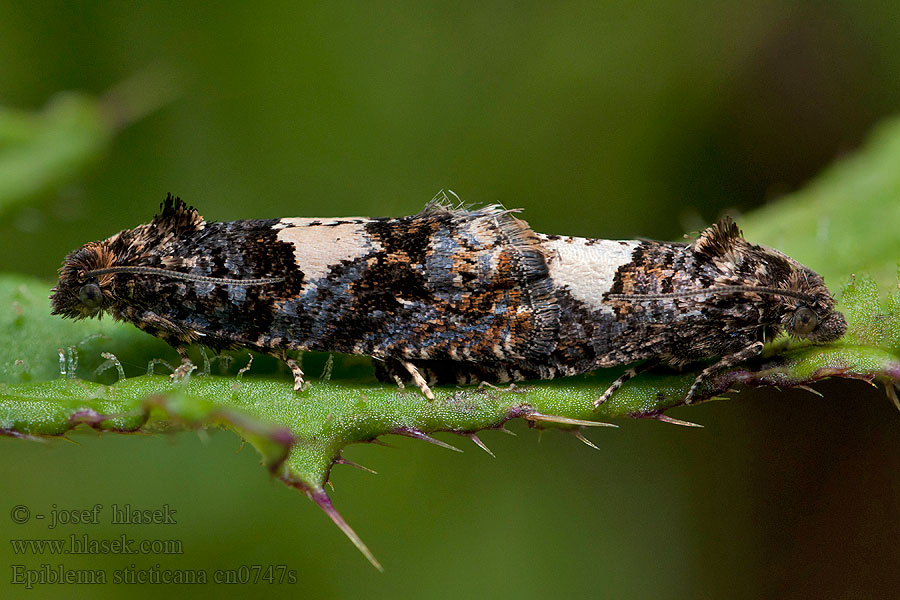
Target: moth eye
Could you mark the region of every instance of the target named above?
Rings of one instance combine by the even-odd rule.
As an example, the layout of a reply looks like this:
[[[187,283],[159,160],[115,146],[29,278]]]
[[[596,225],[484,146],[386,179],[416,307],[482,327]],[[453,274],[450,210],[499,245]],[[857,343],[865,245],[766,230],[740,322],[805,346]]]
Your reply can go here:
[[[817,315],[810,309],[806,307],[800,307],[794,312],[791,323],[791,329],[794,334],[805,335],[813,331],[818,323]]]
[[[78,296],[81,303],[90,308],[97,308],[101,303],[103,295],[99,285],[92,283],[90,283],[83,286],[79,289]]]

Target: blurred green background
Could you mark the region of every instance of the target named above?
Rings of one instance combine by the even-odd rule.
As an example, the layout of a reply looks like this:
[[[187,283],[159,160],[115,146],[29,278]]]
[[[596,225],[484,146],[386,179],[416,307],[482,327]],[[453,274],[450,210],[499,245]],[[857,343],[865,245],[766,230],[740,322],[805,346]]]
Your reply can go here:
[[[175,98],[98,146],[95,160],[30,192],[16,205],[0,208],[0,268],[52,280],[63,256],[78,245],[149,220],[167,191],[179,194],[211,220],[289,216],[398,215],[414,213],[441,188],[452,189],[466,202],[518,206],[537,231],[606,237],[673,238],[706,225],[726,210],[740,213],[797,188],[834,159],[856,148],[876,121],[900,110],[900,46],[895,2],[669,2],[478,3],[176,3],[0,2],[0,106],[25,111],[51,111],[60,91],[75,90],[106,99],[117,84],[138,76],[142,98]],[[10,564],[64,563],[68,568],[236,568],[241,565],[282,564],[297,571],[297,585],[216,586],[218,595],[252,597],[268,594],[329,597],[588,596],[622,598],[884,597],[900,590],[900,452],[897,414],[880,391],[860,383],[834,382],[821,386],[825,400],[802,392],[745,391],[735,400],[675,412],[707,427],[690,430],[654,422],[623,422],[620,430],[589,432],[600,453],[557,431],[539,435],[516,422],[517,438],[487,432],[482,437],[498,456],[494,460],[467,442],[462,455],[403,439],[390,440],[397,448],[353,447],[346,455],[379,471],[378,477],[339,466],[334,475],[334,502],[385,565],[386,574],[375,572],[311,502],[267,476],[253,451],[228,432],[163,436],[71,435],[77,443],[2,441],[2,513],[19,503],[38,511],[116,503],[151,508],[166,504],[178,510],[178,526],[129,526],[129,536],[183,539],[184,556],[13,556],[7,538],[54,537],[40,524],[14,525],[3,515],[0,586],[9,588]],[[211,587],[111,586],[65,590],[87,596],[198,595]],[[115,537],[123,528],[105,525],[63,532]],[[62,588],[44,585],[28,597],[57,596]],[[121,104],[105,102],[106,116],[116,121]]]

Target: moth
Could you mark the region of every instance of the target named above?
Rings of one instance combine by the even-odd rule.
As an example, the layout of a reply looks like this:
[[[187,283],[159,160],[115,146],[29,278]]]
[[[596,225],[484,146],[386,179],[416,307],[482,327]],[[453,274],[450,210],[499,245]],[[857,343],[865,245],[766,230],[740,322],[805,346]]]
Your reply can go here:
[[[782,333],[820,343],[839,339],[847,326],[821,276],[779,251],[747,242],[733,221],[725,219],[705,230],[691,243],[607,240],[537,234],[512,211],[495,206],[469,210],[434,200],[419,214],[400,218],[289,218],[207,223],[194,208],[169,195],[152,221],[79,248],[66,257],[51,296],[53,314],[80,319],[108,313],[170,343],[182,357],[181,373],[191,366],[184,348],[196,342],[216,349],[245,348],[280,357],[292,370],[295,390],[302,390],[303,372],[288,351],[325,351],[372,356],[379,380],[414,381],[428,399],[434,398],[429,383],[513,382],[578,375],[602,368],[635,363],[594,404],[605,402],[630,376],[662,364],[673,368],[710,360],[683,399],[689,404],[708,377],[760,354],[764,344]]]

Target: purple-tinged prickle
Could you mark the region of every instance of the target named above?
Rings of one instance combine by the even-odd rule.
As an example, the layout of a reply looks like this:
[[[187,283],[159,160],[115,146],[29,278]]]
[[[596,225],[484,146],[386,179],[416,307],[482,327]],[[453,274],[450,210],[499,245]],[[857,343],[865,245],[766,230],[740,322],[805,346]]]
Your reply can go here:
[[[539,413],[535,411],[524,415],[522,417],[535,427],[538,423],[551,423],[568,426],[577,427],[610,427],[617,428],[618,425],[611,423],[578,419],[555,415],[547,415]]]
[[[474,433],[463,434],[468,437],[478,446],[492,457],[496,458],[495,454],[490,450],[478,436]]]
[[[409,437],[427,442],[437,446],[458,452],[463,452],[463,450],[454,446],[432,437],[419,430],[408,428],[398,428],[390,432],[397,435]]]
[[[385,570],[362,540],[343,518],[333,505],[327,493],[322,488],[314,489],[299,480],[287,477],[282,477],[283,482],[302,491],[323,511],[375,568],[382,572]]]

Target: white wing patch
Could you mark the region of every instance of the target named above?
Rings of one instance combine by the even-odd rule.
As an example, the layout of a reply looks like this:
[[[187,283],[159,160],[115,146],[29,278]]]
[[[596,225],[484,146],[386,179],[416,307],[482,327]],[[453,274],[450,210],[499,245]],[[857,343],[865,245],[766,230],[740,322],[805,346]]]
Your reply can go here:
[[[278,230],[277,240],[293,244],[295,260],[299,268],[305,274],[304,287],[309,283],[325,277],[333,267],[342,262],[354,260],[373,252],[383,251],[382,247],[368,236],[365,230],[365,219],[351,218],[345,219],[286,218],[273,227]]]
[[[584,303],[596,310],[612,313],[612,308],[603,303],[603,295],[612,288],[617,270],[632,261],[633,250],[641,243],[636,241],[596,240],[574,237],[563,237],[558,239],[545,241],[543,245],[547,250],[550,275],[555,285],[565,286],[575,299]]]

